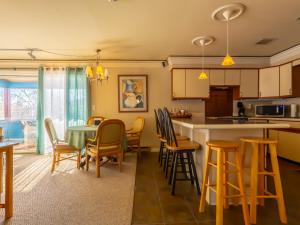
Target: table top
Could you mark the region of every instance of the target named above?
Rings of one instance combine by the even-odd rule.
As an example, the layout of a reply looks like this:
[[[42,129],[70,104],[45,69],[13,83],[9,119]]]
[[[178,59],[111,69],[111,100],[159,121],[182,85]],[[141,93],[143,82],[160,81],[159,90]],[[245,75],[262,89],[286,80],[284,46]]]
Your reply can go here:
[[[99,126],[91,125],[83,125],[81,126],[76,126],[70,127],[66,130],[71,131],[96,131],[98,127]]]
[[[10,146],[16,145],[20,143],[16,141],[4,140],[2,141],[0,141],[0,149],[3,148]]]
[[[173,123],[181,126],[194,129],[198,128],[199,129],[252,129],[250,128],[256,129],[260,129],[267,128],[265,129],[278,128],[289,128],[290,126],[289,124],[284,122],[280,123],[271,123],[261,120],[244,120],[222,119],[210,119],[203,117],[194,117],[190,119],[172,119]]]

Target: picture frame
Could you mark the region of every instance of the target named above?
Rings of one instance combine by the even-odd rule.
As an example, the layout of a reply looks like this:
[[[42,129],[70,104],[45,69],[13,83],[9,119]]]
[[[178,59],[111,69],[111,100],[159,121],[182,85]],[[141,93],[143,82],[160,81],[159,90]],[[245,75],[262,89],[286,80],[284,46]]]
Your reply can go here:
[[[148,112],[148,75],[143,75],[138,74],[136,75],[118,75],[118,106],[119,112]]]

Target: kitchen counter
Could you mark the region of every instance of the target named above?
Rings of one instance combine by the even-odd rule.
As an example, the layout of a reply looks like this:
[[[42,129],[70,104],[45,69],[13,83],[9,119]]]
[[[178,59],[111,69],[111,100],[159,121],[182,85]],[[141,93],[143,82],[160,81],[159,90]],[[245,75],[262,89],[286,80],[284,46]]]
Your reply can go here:
[[[298,122],[300,122],[300,118],[298,117],[293,117],[295,118],[289,117],[249,117],[249,120],[264,120],[283,121]]]
[[[266,129],[288,129],[290,126],[289,122],[279,121],[273,122],[275,123],[270,123],[265,120],[257,120],[253,119],[249,120],[236,120],[228,118],[224,118],[222,119],[218,118],[212,119],[201,117],[194,117],[190,119],[173,119],[174,129],[182,135],[187,136],[192,140],[198,142],[201,146],[201,150],[195,151],[194,155],[199,182],[201,185],[203,178],[203,174],[204,170],[205,160],[207,157],[207,149],[206,142],[210,140],[226,140],[239,141],[241,137],[264,137],[266,133]],[[251,163],[251,154],[250,145],[247,144],[245,154],[245,169],[247,172],[247,168]],[[215,204],[215,193],[208,192],[206,198],[208,204]],[[214,170],[211,172],[209,182],[211,183],[215,183],[216,174]],[[245,182],[248,187],[249,185],[249,176],[245,176]],[[232,160],[232,155],[229,154],[229,159]],[[250,189],[246,189],[248,193]]]
[[[185,127],[195,129],[252,129],[263,128],[267,129],[282,128],[288,128],[291,126],[287,123],[270,123],[263,121],[269,119],[256,119],[244,120],[222,119],[209,119],[202,117],[193,117],[195,118],[185,119],[174,119],[172,120],[174,124]]]

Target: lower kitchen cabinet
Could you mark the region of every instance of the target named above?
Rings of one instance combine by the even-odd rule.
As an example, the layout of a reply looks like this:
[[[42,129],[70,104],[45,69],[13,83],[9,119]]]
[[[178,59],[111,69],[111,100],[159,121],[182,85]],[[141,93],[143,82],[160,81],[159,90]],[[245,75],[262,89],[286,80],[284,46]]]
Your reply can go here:
[[[300,143],[300,133],[288,132],[284,131],[270,130],[269,133],[269,137],[272,139],[277,139],[278,141],[278,156],[300,163],[300,147],[299,149]]]

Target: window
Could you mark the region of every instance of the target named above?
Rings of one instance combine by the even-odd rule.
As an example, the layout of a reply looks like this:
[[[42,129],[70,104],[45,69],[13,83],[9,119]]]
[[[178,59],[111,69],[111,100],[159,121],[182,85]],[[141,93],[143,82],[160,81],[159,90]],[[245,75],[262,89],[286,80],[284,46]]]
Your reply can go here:
[[[16,119],[23,120],[36,120],[37,99],[37,89],[19,88],[13,88],[11,89],[10,90],[10,106],[11,114],[10,118],[13,120],[18,120]]]
[[[4,88],[2,87],[0,87],[0,120],[4,120],[5,116],[4,101]]]
[[[4,131],[4,139],[10,139],[17,140],[22,144],[15,146],[15,150],[30,151],[36,151],[36,128],[37,98],[38,92],[36,83],[20,82],[12,82],[5,80],[0,80],[0,127],[2,127]]]

